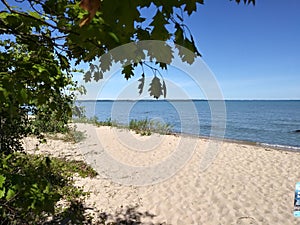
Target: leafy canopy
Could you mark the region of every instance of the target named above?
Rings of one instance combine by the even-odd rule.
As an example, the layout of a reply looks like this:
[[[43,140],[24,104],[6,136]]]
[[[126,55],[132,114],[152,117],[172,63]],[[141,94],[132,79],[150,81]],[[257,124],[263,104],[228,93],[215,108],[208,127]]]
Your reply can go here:
[[[45,0],[41,1],[31,0],[15,1],[15,3],[8,4],[6,0],[0,0],[5,8],[0,14],[0,34],[10,34],[17,38],[18,42],[26,43],[31,50],[44,47],[49,49],[64,71],[70,69],[69,61],[75,61],[75,65],[81,62],[90,62],[96,59],[100,58],[99,66],[97,70],[87,72],[84,79],[89,82],[92,78],[97,81],[103,77],[103,73],[110,69],[112,62],[120,62],[123,66],[122,73],[127,80],[133,76],[135,67],[141,66],[147,57],[152,61],[157,63],[159,68],[166,69],[174,57],[174,53],[167,42],[158,52],[152,48],[135,50],[135,60],[126,54],[116,57],[108,55],[105,60],[100,59],[104,54],[117,47],[132,42],[137,42],[143,40],[157,40],[166,41],[189,49],[194,55],[189,57],[179,48],[179,54],[182,61],[193,64],[194,58],[200,56],[191,32],[185,23],[184,18],[193,14],[197,9],[197,4],[204,4],[204,0],[182,0],[178,1],[142,0],[84,0],[80,2],[75,0]],[[255,4],[255,0],[244,0],[244,4]],[[238,4],[241,0],[235,0]],[[153,15],[149,16],[149,10]],[[156,98],[160,97],[154,94]]]

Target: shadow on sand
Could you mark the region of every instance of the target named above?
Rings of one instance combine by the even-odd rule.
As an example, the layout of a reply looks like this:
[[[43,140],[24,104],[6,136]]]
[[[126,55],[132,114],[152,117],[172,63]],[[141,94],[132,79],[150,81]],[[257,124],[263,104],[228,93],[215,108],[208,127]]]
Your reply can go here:
[[[95,220],[91,215],[86,213],[86,208],[79,202],[73,202],[67,210],[62,213],[57,215],[50,221],[43,223],[45,225],[51,225],[58,224],[63,225],[80,224],[85,225],[89,224],[98,225],[154,225],[169,225],[165,222],[161,223],[156,223],[150,222],[157,216],[148,212],[142,212],[138,211],[137,206],[133,207],[125,207],[118,210],[113,213],[99,212],[95,214]],[[146,220],[148,222],[142,222]]]

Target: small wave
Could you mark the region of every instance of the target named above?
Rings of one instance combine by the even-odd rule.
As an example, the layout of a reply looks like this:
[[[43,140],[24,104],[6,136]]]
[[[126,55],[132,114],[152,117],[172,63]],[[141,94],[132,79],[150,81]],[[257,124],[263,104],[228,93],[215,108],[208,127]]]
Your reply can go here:
[[[261,143],[257,143],[257,144],[262,146],[274,148],[284,150],[296,151],[300,151],[300,147],[292,146],[283,145],[275,144]]]

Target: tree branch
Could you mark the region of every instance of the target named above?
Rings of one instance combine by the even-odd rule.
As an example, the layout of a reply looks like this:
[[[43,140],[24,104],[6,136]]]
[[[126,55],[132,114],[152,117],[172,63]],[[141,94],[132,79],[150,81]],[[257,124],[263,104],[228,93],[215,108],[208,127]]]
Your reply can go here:
[[[12,9],[9,4],[8,4],[6,0],[1,0],[1,1],[7,8],[10,12],[16,14],[32,19],[37,21],[47,26],[51,27],[60,31],[61,32],[73,33],[78,35],[79,34],[71,31],[71,30],[59,27],[47,22],[44,20],[37,18],[26,13],[20,12]]]

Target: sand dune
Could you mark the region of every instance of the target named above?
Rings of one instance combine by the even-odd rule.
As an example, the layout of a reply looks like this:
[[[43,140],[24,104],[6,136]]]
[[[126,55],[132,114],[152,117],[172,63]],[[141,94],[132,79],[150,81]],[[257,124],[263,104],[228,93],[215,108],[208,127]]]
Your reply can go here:
[[[64,142],[51,140],[41,146],[39,151],[76,159],[84,159],[98,171],[99,175],[95,178],[77,179],[77,185],[83,186],[85,190],[91,192],[90,196],[86,201],[87,206],[97,207],[98,211],[112,214],[129,206],[133,207],[138,212],[147,212],[156,216],[152,218],[148,213],[142,221],[161,224],[204,225],[246,225],[250,224],[275,225],[300,224],[300,218],[294,218],[293,213],[294,189],[296,182],[300,181],[300,153],[284,151],[244,144],[226,142],[218,143],[218,150],[206,170],[201,169],[201,163],[209,152],[210,140],[197,138],[170,135],[164,136],[155,134],[148,137],[143,137],[130,131],[107,127],[92,128],[88,125],[79,125],[79,129],[87,131],[87,139],[76,146]],[[35,148],[32,140],[27,139],[26,145],[28,150]],[[182,154],[176,150],[181,150]]]

